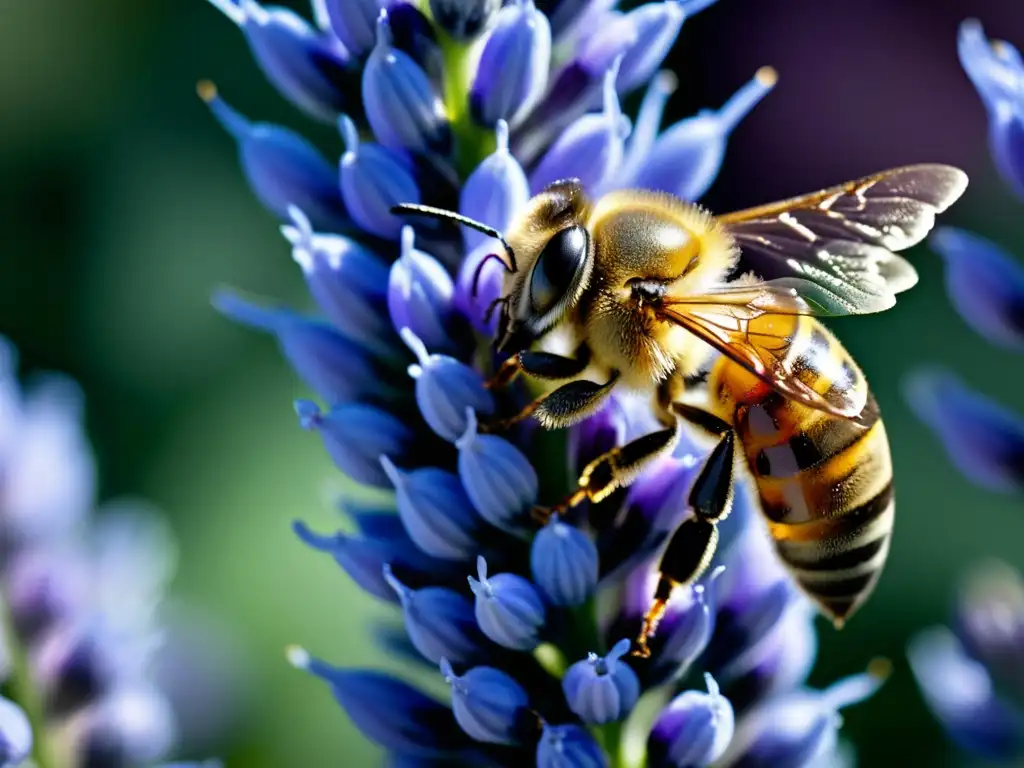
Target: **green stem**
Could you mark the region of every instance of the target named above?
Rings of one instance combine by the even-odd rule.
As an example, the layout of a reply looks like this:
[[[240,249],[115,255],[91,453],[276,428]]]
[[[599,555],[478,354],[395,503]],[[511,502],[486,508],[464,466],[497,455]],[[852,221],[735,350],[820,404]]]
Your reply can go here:
[[[456,169],[462,178],[466,178],[487,155],[495,150],[495,138],[492,132],[474,123],[469,108],[469,94],[472,83],[474,56],[473,45],[452,40],[443,30],[437,30],[444,61],[444,101],[454,140],[454,160]]]
[[[3,643],[8,655],[10,674],[9,678],[10,692],[14,701],[21,706],[29,721],[33,736],[33,762],[37,768],[56,768],[60,764],[55,758],[47,738],[46,716],[43,698],[35,683],[27,652],[14,630],[13,621],[6,600],[0,595],[0,621],[2,625]]]

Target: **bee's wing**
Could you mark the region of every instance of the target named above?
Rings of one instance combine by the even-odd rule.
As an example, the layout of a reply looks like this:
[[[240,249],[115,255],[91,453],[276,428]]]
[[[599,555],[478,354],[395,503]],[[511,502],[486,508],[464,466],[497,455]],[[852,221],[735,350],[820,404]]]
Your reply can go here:
[[[790,354],[799,324],[794,316],[828,314],[822,309],[807,301],[792,288],[788,279],[746,286],[724,286],[704,295],[681,297],[666,297],[656,311],[660,318],[683,327],[787,397],[815,409],[843,418],[853,419],[859,416],[867,402],[864,387],[831,386],[825,393],[819,393],[800,377],[803,363],[799,354]]]
[[[919,243],[934,226],[936,216],[958,199],[967,186],[967,174],[954,167],[927,163],[889,170],[818,192],[717,217],[734,237],[742,252],[737,273],[751,271],[765,281],[786,278],[801,295],[818,305],[823,313],[839,315],[871,313],[889,309],[895,302],[895,295],[917,283],[917,273],[907,261],[893,253]]]

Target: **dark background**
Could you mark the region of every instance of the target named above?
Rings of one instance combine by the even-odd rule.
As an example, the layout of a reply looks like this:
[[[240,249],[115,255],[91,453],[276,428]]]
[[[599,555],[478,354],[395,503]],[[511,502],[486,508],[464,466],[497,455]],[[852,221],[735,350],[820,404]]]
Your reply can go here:
[[[321,686],[286,667],[283,646],[297,641],[338,664],[382,664],[364,636],[364,620],[383,611],[357,593],[331,562],[299,547],[287,526],[298,515],[325,529],[335,522],[328,501],[341,485],[316,439],[296,428],[290,401],[300,390],[267,340],[230,327],[209,308],[210,289],[225,282],[303,304],[302,279],[272,221],[246,190],[230,141],[194,96],[195,80],[212,76],[231,103],[249,115],[311,131],[334,156],[340,144],[327,130],[311,128],[263,82],[237,29],[201,0],[36,0],[0,3],[0,228],[4,235],[0,280],[0,331],[19,344],[26,369],[60,369],[78,378],[87,392],[89,428],[100,460],[104,495],[131,493],[154,498],[170,515],[182,541],[178,593],[200,602],[236,631],[237,656],[250,678],[246,703],[227,753],[229,766],[330,765],[344,756],[361,766],[371,754]],[[735,134],[723,173],[706,201],[716,212],[800,193],[892,166],[922,161],[953,162],[969,172],[972,187],[943,222],[973,228],[1024,255],[1024,206],[1001,188],[988,159],[983,108],[955,58],[957,24],[968,15],[980,17],[990,34],[1024,45],[1024,12],[1018,0],[725,0],[686,24],[671,61],[682,85],[670,105],[673,118],[722,102],[763,63],[779,69],[781,82]],[[871,704],[847,712],[845,733],[855,741],[864,765],[952,765],[955,760],[924,710],[902,657],[907,638],[917,627],[945,619],[957,576],[969,562],[994,554],[1024,567],[1024,520],[1020,500],[975,490],[953,470],[930,434],[912,418],[900,395],[900,379],[917,363],[939,361],[959,371],[968,382],[1024,410],[1024,362],[971,334],[945,299],[939,258],[921,246],[910,253],[923,278],[892,312],[833,324],[870,378],[886,417],[895,460],[900,511],[890,564],[873,601],[839,634],[821,624],[822,652],[813,680],[824,684],[882,654],[895,660],[897,673]]]

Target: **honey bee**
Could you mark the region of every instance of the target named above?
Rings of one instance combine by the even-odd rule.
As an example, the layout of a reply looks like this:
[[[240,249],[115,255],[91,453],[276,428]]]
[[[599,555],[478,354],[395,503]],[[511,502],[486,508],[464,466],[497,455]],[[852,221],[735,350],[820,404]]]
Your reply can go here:
[[[689,424],[716,438],[688,496],[690,510],[668,541],[660,562],[658,587],[633,651],[644,656],[674,588],[699,578],[715,553],[719,524],[730,512],[738,447],[779,557],[798,585],[838,627],[868,598],[888,555],[894,512],[893,477],[889,446],[877,405],[857,364],[817,317],[885,311],[918,280],[912,265],[894,253],[920,242],[934,225],[936,216],[959,198],[967,186],[967,175],[952,166],[922,164],[885,171],[807,195],[720,216],[666,194],[641,190],[614,191],[592,201],[575,179],[556,182],[534,197],[507,235],[456,214],[422,206],[398,206],[396,212],[451,218],[499,239],[504,253],[495,254],[505,268],[495,349],[508,356],[490,383],[500,387],[520,374],[557,384],[497,427],[531,416],[548,428],[568,427],[596,412],[616,386],[648,394],[661,429],[605,453],[583,469],[576,490],[548,513],[560,514],[585,500],[597,502],[632,482],[652,461],[671,452]],[[560,328],[576,350],[570,357],[536,349],[536,344]],[[706,383],[696,392],[687,392],[687,383],[704,376]]]

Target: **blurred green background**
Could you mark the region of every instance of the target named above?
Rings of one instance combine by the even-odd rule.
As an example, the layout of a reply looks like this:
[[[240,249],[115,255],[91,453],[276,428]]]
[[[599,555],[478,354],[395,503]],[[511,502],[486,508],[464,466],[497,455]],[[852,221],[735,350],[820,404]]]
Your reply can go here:
[[[231,327],[209,308],[210,289],[225,283],[303,304],[302,279],[274,222],[246,191],[231,144],[193,94],[197,78],[213,77],[230,102],[249,115],[308,130],[334,155],[340,144],[327,129],[310,127],[265,84],[236,29],[203,0],[0,0],[0,227],[5,234],[0,277],[0,331],[18,343],[26,367],[67,370],[87,391],[89,428],[101,463],[104,496],[133,492],[154,499],[170,515],[182,542],[178,593],[205,606],[234,630],[238,661],[248,677],[235,727],[220,750],[230,767],[368,765],[373,754],[319,685],[285,665],[283,647],[297,641],[331,661],[348,665],[383,664],[366,641],[364,619],[384,612],[357,592],[332,562],[299,546],[287,527],[298,516],[325,530],[337,522],[329,503],[342,485],[317,440],[297,427],[290,402],[302,392],[268,340]],[[725,0],[687,25],[672,61],[682,86],[672,103],[675,116],[721,102],[764,62],[781,70],[781,84],[736,134],[723,174],[707,202],[717,211],[803,192],[890,166],[925,160],[959,163],[972,175],[972,187],[945,222],[974,228],[1024,255],[1024,205],[1009,198],[989,166],[982,108],[955,59],[956,25],[966,15],[980,16],[990,33],[1024,44],[1024,13],[1018,0],[881,0],[858,2]],[[901,401],[900,378],[918,362],[943,362],[985,391],[1024,411],[1024,359],[1000,351],[973,335],[948,306],[938,257],[920,247],[910,255],[922,272],[921,284],[887,314],[834,324],[869,376],[887,419],[897,473],[899,516],[890,565],[872,602],[843,633],[822,626],[822,652],[813,680],[820,683],[859,669],[875,654],[896,659],[897,674],[872,704],[850,711],[846,726],[866,765],[944,765],[956,762],[922,707],[901,655],[906,639],[917,627],[945,619],[955,580],[969,562],[994,554],[1024,567],[1024,513],[1020,500],[975,490],[951,468],[938,446]]]

